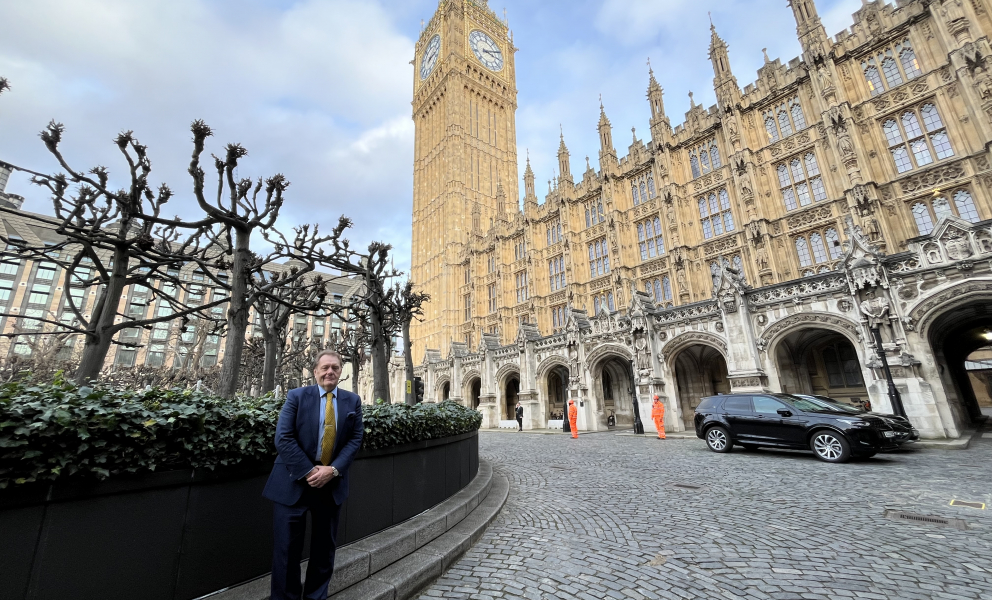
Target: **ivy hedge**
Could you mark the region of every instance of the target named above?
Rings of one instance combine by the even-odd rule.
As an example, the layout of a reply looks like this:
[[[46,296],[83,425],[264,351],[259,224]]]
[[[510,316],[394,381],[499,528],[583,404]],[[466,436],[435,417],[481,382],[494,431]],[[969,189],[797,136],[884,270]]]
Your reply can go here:
[[[27,483],[63,479],[99,479],[146,472],[191,468],[213,469],[248,462],[271,462],[276,455],[273,439],[281,402],[271,395],[254,398],[240,397],[230,401],[193,390],[158,388],[136,391],[120,390],[107,387],[78,387],[58,378],[52,383],[9,382],[0,384],[0,489]],[[439,438],[477,430],[481,424],[480,413],[448,401],[414,406],[382,404],[363,407],[365,430],[363,447],[375,449],[421,440]]]

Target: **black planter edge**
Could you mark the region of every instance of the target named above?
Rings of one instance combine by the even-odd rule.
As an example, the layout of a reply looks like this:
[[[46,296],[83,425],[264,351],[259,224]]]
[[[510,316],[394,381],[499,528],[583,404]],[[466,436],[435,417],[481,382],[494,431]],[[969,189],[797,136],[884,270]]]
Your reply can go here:
[[[425,555],[438,565],[437,574],[425,583],[432,582],[480,539],[488,526],[501,510],[508,497],[509,484],[505,477],[497,474],[486,460],[480,459],[477,474],[469,484],[452,496],[417,516],[372,535],[338,547],[335,558],[335,572],[329,587],[328,600],[362,600],[367,597],[363,588],[370,585],[379,587],[386,585],[398,590],[401,586],[399,581],[382,582],[391,579],[415,578],[413,571],[405,567],[405,561],[417,559]],[[370,569],[370,555],[391,551],[395,545],[397,532],[414,534],[426,533],[439,518],[445,519],[444,531],[435,532],[434,537],[423,539],[416,548],[395,558],[394,562],[375,571]],[[267,574],[241,584],[200,597],[194,600],[269,600],[270,576]],[[411,598],[416,594],[396,596],[396,600]]]
[[[478,430],[477,430],[442,438],[427,439],[400,445],[377,449],[361,449],[355,458],[376,457],[402,453],[417,450],[453,443],[469,438],[478,436]]]

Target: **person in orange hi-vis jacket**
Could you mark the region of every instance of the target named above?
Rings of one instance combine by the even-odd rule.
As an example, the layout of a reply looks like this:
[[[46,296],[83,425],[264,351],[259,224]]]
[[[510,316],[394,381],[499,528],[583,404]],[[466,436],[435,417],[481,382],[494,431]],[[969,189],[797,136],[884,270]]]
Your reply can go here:
[[[578,413],[574,398],[569,400],[568,416],[572,437],[573,439],[578,437],[577,422],[577,417]]]
[[[664,427],[664,420],[665,408],[658,395],[654,395],[654,401],[652,407],[652,417],[657,429],[659,439],[666,439]]]

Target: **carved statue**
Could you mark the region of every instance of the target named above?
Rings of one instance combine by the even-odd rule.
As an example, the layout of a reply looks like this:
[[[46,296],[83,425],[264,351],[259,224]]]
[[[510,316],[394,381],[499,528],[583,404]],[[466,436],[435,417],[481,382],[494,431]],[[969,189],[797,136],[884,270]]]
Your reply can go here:
[[[674,209],[673,204],[669,203],[666,211],[666,215],[671,226],[677,226],[677,218]]]
[[[764,270],[770,267],[769,266],[767,252],[763,244],[757,247],[756,252],[756,260],[760,270]]]
[[[740,188],[742,193],[742,197],[746,198],[751,196],[753,188],[752,187],[751,180],[746,172],[741,175],[740,180]]]
[[[843,158],[848,158],[854,156],[855,152],[852,140],[846,129],[838,129],[838,148]]]
[[[880,227],[878,221],[873,217],[869,217],[864,221],[865,225],[865,230],[866,236],[870,242],[874,243],[879,241],[882,237]]]
[[[945,0],[941,8],[941,14],[947,23],[949,24],[962,19],[966,19],[961,0]]]
[[[821,64],[816,71],[817,79],[821,90],[826,89],[831,86],[831,75],[828,69],[825,64]]]
[[[871,326],[877,327],[884,322],[884,318],[891,308],[888,299],[883,295],[873,298],[874,294],[869,293],[867,299],[861,303],[860,307],[863,314],[867,316]]]
[[[688,292],[686,278],[684,270],[680,269],[676,272],[677,282],[680,294],[687,294]]]

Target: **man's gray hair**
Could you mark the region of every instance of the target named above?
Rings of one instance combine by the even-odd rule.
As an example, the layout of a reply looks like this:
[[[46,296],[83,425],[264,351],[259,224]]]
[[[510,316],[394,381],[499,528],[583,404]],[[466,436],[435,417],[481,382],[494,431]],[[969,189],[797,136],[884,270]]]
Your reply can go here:
[[[336,351],[330,349],[326,349],[319,352],[316,356],[313,363],[311,371],[315,373],[318,365],[321,359],[326,356],[331,356],[337,358],[340,365],[343,367],[344,361],[340,353]]]

